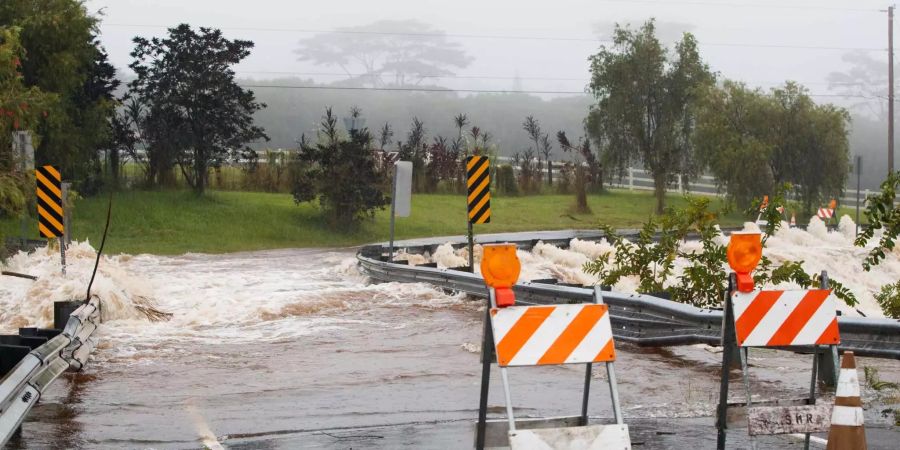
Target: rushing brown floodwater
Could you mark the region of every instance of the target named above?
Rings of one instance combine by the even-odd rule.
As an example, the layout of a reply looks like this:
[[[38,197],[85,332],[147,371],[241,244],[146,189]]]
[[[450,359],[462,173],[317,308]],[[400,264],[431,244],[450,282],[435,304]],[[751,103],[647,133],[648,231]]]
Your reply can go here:
[[[371,284],[356,271],[353,251],[284,250],[214,256],[188,255],[177,257],[139,256],[108,261],[110,273],[129,272],[135,289],[154,297],[158,309],[172,314],[171,320],[153,323],[128,312],[127,287],[118,298],[120,318],[111,317],[99,328],[101,343],[85,372],[60,379],[43,398],[10,448],[236,448],[471,448],[473,437],[471,423],[477,414],[480,374],[478,349],[482,325],[482,301],[444,293],[420,284]],[[621,399],[637,448],[710,448],[716,444],[711,414],[718,396],[719,353],[702,345],[647,350],[619,343],[617,366]],[[518,415],[571,415],[579,412],[583,366],[510,369],[513,397]],[[754,394],[804,397],[808,386],[810,356],[761,351],[751,355]],[[900,439],[900,434],[876,408],[870,408],[866,418],[876,443]],[[595,371],[591,415],[611,418],[604,370]],[[882,380],[900,380],[899,362],[860,358],[861,364],[879,366]],[[29,281],[4,281],[0,294],[7,306],[16,292],[28,290]],[[502,413],[503,399],[496,369],[490,400],[493,413]],[[30,308],[9,309],[6,321],[29,321]],[[797,443],[796,439],[762,440],[763,448]],[[733,430],[729,442],[745,445],[745,430]],[[743,398],[743,387],[735,377],[732,392],[735,400]],[[866,389],[864,401],[873,405],[879,395]],[[75,261],[73,271],[83,270]]]

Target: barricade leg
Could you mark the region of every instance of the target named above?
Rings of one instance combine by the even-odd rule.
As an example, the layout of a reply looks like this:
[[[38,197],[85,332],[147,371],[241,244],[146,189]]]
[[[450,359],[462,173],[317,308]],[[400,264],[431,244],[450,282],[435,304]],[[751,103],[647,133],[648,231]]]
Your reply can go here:
[[[588,423],[588,413],[589,397],[591,380],[592,370],[592,364],[587,362],[585,377],[583,393],[581,424],[582,426],[586,426]]]
[[[490,323],[490,307],[486,307],[482,345],[482,372],[481,389],[478,422],[476,428],[476,449],[483,450],[485,442],[486,420],[490,379],[491,366],[493,359],[493,342],[492,329]]]
[[[506,367],[500,367],[501,377],[503,385],[507,412],[509,425],[509,431],[512,432],[516,430],[515,425],[515,420],[514,416],[507,371]]]
[[[752,404],[752,396],[749,372],[749,348],[743,347],[745,348],[739,348],[739,357],[742,370],[742,375],[745,386],[747,399],[746,404],[748,413]],[[758,444],[755,436],[750,436],[751,446],[752,449],[756,450]]]
[[[616,377],[613,362],[606,362],[611,395],[611,400],[616,423],[620,425],[624,423],[619,400]]]
[[[731,302],[731,294],[736,284],[735,279],[735,274],[729,275],[729,284],[724,301],[723,327],[723,335],[722,339],[723,351],[723,357],[720,380],[720,394],[718,407],[716,424],[717,428],[717,450],[725,450],[727,431],[727,408],[729,384],[729,374],[732,363],[736,340],[734,329],[734,320]]]

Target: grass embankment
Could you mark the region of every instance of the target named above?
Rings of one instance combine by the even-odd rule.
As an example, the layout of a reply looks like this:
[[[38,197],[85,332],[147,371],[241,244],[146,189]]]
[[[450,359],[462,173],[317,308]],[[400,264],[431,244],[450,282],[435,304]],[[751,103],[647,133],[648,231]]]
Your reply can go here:
[[[389,235],[389,210],[379,211],[374,222],[366,222],[355,232],[343,233],[324,223],[317,208],[309,204],[296,205],[289,194],[215,191],[199,198],[187,191],[127,191],[113,194],[113,214],[107,246],[109,253],[133,253],[176,254],[187,252],[216,253],[290,247],[338,247],[387,240]],[[492,199],[492,223],[476,226],[476,233],[580,228],[593,230],[601,222],[620,228],[636,227],[652,215],[655,200],[649,192],[613,191],[588,197],[593,214],[580,215],[569,212],[575,200],[572,195],[549,195],[514,197],[496,197]],[[420,237],[465,234],[465,197],[456,195],[417,195],[413,196],[412,215],[407,218],[397,218],[397,239]],[[103,195],[78,201],[74,210],[72,236],[75,240],[89,239],[95,246],[99,244],[106,213],[107,198]],[[5,236],[19,235],[19,220],[0,220],[0,229]],[[723,218],[723,225],[736,225],[744,220],[740,214],[732,213]],[[673,206],[683,205],[684,199],[673,194],[668,203]],[[714,208],[721,207],[719,200],[714,200]],[[37,230],[33,223],[28,230]]]

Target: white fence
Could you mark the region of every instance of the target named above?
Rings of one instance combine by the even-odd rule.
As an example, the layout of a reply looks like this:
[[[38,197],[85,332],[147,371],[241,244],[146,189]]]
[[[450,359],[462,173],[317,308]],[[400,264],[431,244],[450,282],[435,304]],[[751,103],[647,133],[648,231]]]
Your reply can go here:
[[[689,194],[721,196],[725,193],[720,192],[716,183],[716,178],[710,175],[701,175],[686,184],[681,174],[676,174],[676,181],[666,188],[668,192],[679,192]],[[629,167],[623,177],[614,176],[607,184],[613,187],[631,190],[645,190],[650,191],[654,190],[654,180],[649,172],[641,168]],[[857,203],[855,186],[847,186],[844,191],[845,195],[838,199],[839,206],[855,207]],[[864,207],[866,199],[871,195],[877,194],[877,192],[866,189],[859,192],[860,206]],[[559,176],[559,171],[564,162],[554,161],[552,171],[555,178]],[[512,163],[514,158],[506,157],[497,158],[505,163]],[[545,166],[542,173],[546,173]],[[519,169],[514,166],[515,171]]]

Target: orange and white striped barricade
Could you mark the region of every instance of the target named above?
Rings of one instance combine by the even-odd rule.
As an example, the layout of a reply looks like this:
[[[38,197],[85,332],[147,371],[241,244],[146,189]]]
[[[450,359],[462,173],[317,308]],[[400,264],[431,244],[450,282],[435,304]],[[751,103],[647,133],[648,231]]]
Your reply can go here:
[[[630,438],[620,408],[614,367],[615,351],[608,305],[603,304],[599,287],[595,290],[594,303],[554,305],[497,307],[495,289],[490,289],[491,308],[489,308],[492,342],[504,389],[508,425],[505,429],[510,449],[558,449],[579,448],[630,449]],[[508,367],[559,365],[564,364],[587,364],[581,416],[523,420],[523,428],[517,428],[513,410],[507,371]],[[592,363],[604,363],[607,369],[609,386],[615,421],[612,425],[588,425],[588,406]],[[489,432],[487,444],[498,445],[500,431]],[[497,430],[505,430],[501,425]]]
[[[837,374],[838,357],[837,346],[840,342],[835,299],[828,287],[827,273],[821,272],[822,289],[802,290],[754,290],[743,292],[733,288],[735,280],[731,279],[726,301],[723,328],[723,372],[717,424],[719,431],[719,449],[724,448],[726,423],[737,421],[744,414],[728,412],[728,408],[736,408],[742,406],[727,404],[728,383],[727,376],[734,347],[738,350],[746,393],[746,414],[750,436],[804,433],[808,449],[810,432],[828,432],[832,407],[828,404],[816,404],[816,379],[824,374]],[[790,350],[813,349],[813,358],[809,397],[797,400],[780,400],[757,402],[757,406],[753,406],[748,365],[750,347],[766,347]],[[820,358],[824,364],[832,364],[831,368],[819,367]],[[823,352],[825,346],[830,352]]]

